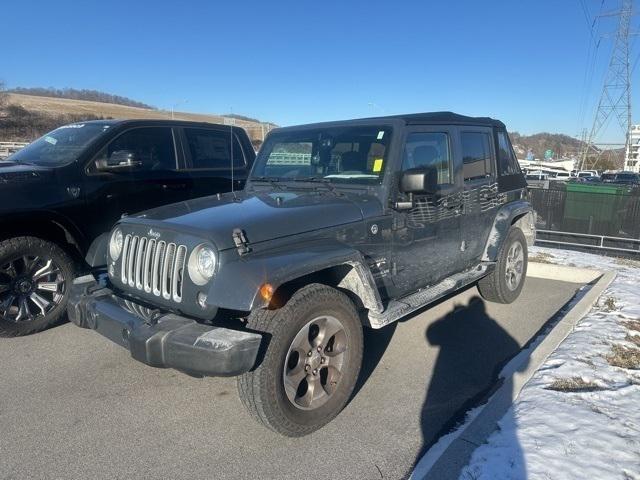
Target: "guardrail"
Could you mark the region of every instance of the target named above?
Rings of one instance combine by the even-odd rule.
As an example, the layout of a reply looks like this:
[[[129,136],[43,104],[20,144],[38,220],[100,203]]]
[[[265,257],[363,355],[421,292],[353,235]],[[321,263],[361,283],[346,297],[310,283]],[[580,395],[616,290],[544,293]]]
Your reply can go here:
[[[550,230],[542,230],[538,229],[537,234],[536,243],[561,245],[614,252],[640,254],[640,239],[635,239],[602,235],[598,235],[570,232],[566,232]],[[548,238],[539,238],[542,235]]]
[[[0,159],[5,158],[19,150],[29,144],[26,142],[0,142]]]

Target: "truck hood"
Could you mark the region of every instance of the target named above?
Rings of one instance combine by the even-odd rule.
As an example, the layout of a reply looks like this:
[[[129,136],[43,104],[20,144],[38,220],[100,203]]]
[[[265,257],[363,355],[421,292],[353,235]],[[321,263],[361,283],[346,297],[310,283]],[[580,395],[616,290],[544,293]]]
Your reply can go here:
[[[51,169],[44,167],[26,164],[21,164],[13,162],[0,161],[0,185],[7,184],[13,184],[32,181],[40,179],[49,173]]]
[[[338,195],[328,192],[318,192],[270,191],[266,193],[251,193],[241,192],[234,194],[206,197],[170,205],[147,211],[132,217],[123,218],[122,223],[144,224],[159,229],[170,229],[175,231],[190,232],[212,240],[220,250],[234,247],[232,233],[235,228],[243,230],[250,244],[361,221],[364,217],[360,203],[368,202],[367,211],[371,210],[370,203],[380,203],[375,197],[359,195]]]

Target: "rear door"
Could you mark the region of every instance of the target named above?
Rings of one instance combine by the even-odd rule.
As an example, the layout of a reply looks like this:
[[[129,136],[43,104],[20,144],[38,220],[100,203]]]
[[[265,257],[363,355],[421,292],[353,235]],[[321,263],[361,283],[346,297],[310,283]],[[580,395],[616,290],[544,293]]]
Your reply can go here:
[[[468,267],[480,261],[500,202],[496,173],[496,157],[493,138],[493,133],[491,127],[458,127],[462,163],[463,197],[462,234],[461,255]]]
[[[247,176],[250,161],[253,157],[253,152],[244,152],[248,147],[241,142],[238,134],[239,130],[230,128],[220,129],[211,129],[198,127],[181,129],[182,150],[185,158],[185,170],[192,182],[191,198],[196,198],[230,191],[243,189]]]

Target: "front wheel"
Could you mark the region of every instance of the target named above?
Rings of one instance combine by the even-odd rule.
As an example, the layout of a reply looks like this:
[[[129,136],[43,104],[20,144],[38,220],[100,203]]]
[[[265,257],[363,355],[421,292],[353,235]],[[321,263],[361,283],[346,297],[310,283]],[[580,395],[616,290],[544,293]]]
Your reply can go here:
[[[354,305],[345,294],[333,288],[318,284],[311,284],[296,292],[284,307],[279,309],[252,312],[248,320],[248,327],[266,333],[271,337],[260,366],[238,378],[238,389],[242,402],[252,415],[270,429],[287,436],[296,437],[306,435],[320,428],[332,420],[344,407],[352,394],[361,367],[363,350],[363,336],[361,323]]]
[[[37,332],[58,322],[64,313],[74,270],[71,258],[58,246],[50,242],[34,237],[16,237],[0,242],[0,337],[15,337]]]
[[[524,284],[527,271],[528,253],[526,239],[521,229],[516,227],[511,227],[500,250],[494,270],[478,282],[478,288],[480,293],[485,300],[505,304],[509,304],[515,301],[521,293]]]

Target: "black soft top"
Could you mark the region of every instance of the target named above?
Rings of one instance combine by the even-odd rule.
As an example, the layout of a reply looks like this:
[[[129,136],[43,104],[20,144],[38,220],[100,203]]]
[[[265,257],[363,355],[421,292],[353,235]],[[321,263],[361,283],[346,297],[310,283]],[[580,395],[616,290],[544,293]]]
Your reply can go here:
[[[505,125],[501,121],[488,117],[475,117],[467,116],[447,111],[441,112],[432,112],[405,114],[336,121],[294,126],[287,127],[276,129],[280,131],[297,130],[303,128],[326,128],[337,127],[347,125],[368,125],[398,123],[406,125],[466,125],[496,127],[502,129],[506,129]]]

